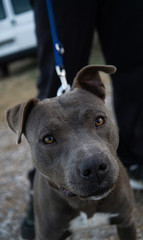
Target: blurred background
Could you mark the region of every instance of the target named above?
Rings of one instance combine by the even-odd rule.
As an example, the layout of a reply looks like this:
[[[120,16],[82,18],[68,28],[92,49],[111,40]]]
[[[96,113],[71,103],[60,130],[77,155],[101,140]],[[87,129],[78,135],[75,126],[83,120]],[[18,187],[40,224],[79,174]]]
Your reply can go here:
[[[22,1],[16,0],[0,0],[0,63],[1,77],[6,77],[9,73],[9,64],[14,61],[17,60],[32,56],[33,58],[36,54],[36,47],[37,45],[35,33],[35,27],[33,13],[29,0]]]
[[[35,29],[34,16],[29,0],[20,1],[18,0],[0,0],[0,94],[1,98],[0,109],[0,121],[4,120],[4,112],[11,103],[11,106],[17,102],[17,100],[25,100],[25,98],[36,95],[36,91],[35,80],[37,75],[38,75],[37,71],[36,48],[37,45],[35,33]]]

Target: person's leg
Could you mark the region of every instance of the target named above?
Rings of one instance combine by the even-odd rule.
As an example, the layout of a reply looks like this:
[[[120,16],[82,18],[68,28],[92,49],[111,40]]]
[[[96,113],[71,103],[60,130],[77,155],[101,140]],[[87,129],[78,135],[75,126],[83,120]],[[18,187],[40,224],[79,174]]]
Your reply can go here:
[[[117,68],[117,73],[112,76],[115,111],[119,127],[120,143],[118,150],[119,155],[124,164],[129,167],[131,165],[136,164],[140,165],[140,170],[143,165],[143,130],[142,126],[143,118],[142,84],[143,80],[143,50],[142,46],[143,40],[143,29],[142,25],[143,17],[143,4],[142,0],[137,1],[133,0],[129,0],[125,1],[121,0],[113,1],[115,0],[104,0],[102,1],[98,1],[97,27],[102,48],[105,58],[107,64],[114,64]],[[143,174],[139,177],[143,179],[143,178]]]
[[[53,0],[53,8],[55,16],[59,38],[59,40],[64,46],[65,50],[64,59],[64,63],[67,75],[67,79],[68,83],[72,84],[73,79],[78,70],[84,66],[88,64],[88,62],[91,46],[93,36],[94,26],[94,16],[93,14],[95,1],[91,0],[87,3],[84,1],[79,0],[79,1],[73,0],[75,1],[70,2],[63,0],[59,1]],[[35,0],[34,3],[34,7],[36,27],[36,31],[38,43],[38,57],[40,72],[40,77],[37,84],[39,91],[38,98],[42,99],[55,96],[58,88],[60,85],[60,81],[56,74],[54,67],[54,56],[51,35],[49,25],[46,5],[46,1],[44,0],[39,1]]]

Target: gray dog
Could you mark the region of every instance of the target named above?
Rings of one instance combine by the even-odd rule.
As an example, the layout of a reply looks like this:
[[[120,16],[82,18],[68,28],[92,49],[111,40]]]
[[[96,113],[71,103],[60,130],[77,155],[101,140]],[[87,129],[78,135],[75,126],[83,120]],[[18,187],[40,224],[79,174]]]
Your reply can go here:
[[[30,146],[34,166],[37,170],[34,185],[34,198],[35,218],[36,240],[64,240],[70,233],[83,230],[87,227],[92,229],[102,223],[107,224],[116,224],[119,237],[122,240],[136,240],[136,229],[133,214],[133,195],[129,183],[128,177],[123,166],[117,156],[116,152],[118,145],[118,135],[117,128],[112,122],[104,104],[105,94],[105,88],[98,71],[102,71],[110,74],[115,72],[116,68],[113,66],[87,66],[80,70],[75,77],[71,92],[66,93],[61,96],[41,101],[37,99],[31,99],[28,101],[17,105],[7,111],[7,121],[9,126],[17,135],[17,143],[21,143],[21,136],[23,132]]]

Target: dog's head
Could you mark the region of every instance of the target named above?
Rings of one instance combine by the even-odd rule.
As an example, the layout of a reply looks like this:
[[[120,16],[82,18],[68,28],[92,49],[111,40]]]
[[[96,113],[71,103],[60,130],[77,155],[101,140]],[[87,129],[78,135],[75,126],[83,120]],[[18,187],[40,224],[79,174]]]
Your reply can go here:
[[[53,184],[64,192],[70,197],[76,196],[83,198],[99,199],[105,197],[113,188],[117,181],[119,170],[118,161],[116,157],[116,152],[118,144],[118,135],[116,127],[112,122],[109,116],[104,103],[105,95],[105,88],[98,71],[102,71],[110,74],[116,71],[114,66],[86,66],[77,73],[73,83],[73,87],[71,91],[60,96],[42,101],[35,99],[31,99],[28,101],[17,105],[7,111],[7,121],[9,126],[17,135],[17,142],[20,143],[22,132],[26,137],[30,146],[34,165],[41,174]]]

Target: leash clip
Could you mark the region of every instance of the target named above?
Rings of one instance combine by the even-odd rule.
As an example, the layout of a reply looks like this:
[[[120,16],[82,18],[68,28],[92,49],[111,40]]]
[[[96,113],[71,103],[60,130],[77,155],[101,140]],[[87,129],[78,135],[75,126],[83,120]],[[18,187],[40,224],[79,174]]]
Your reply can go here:
[[[61,86],[59,88],[57,92],[57,96],[59,96],[66,92],[70,91],[70,86],[67,82],[66,77],[66,73],[65,69],[62,69],[58,66],[55,67],[58,77],[59,76],[61,82]]]
[[[55,49],[60,53],[58,54],[63,55],[65,51],[63,46],[60,42],[56,42],[58,43],[55,43]]]

